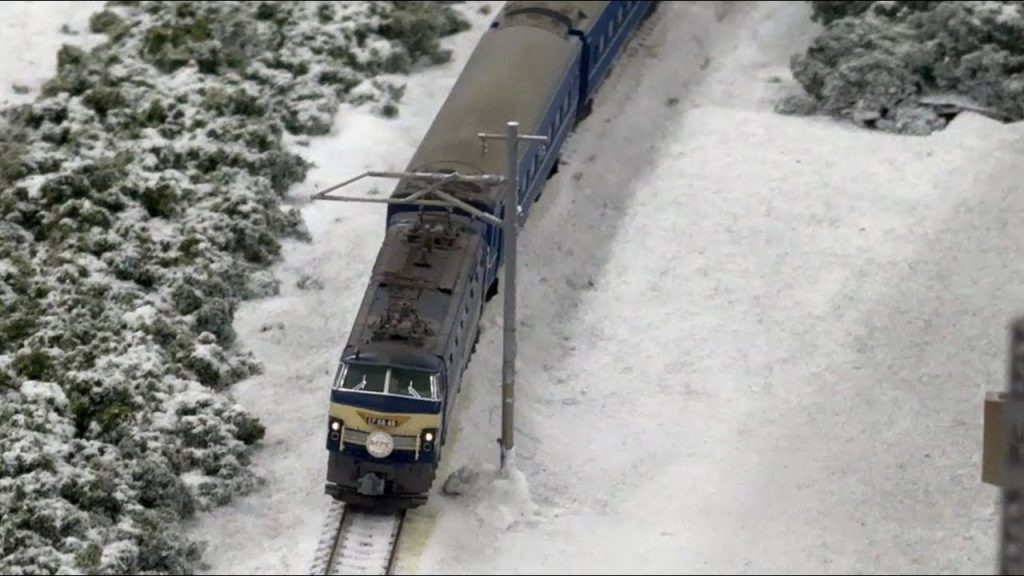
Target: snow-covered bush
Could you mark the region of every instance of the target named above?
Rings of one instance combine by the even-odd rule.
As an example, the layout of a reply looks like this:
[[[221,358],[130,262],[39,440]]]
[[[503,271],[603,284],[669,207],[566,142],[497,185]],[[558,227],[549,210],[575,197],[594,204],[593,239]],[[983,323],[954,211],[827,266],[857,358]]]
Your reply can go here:
[[[282,237],[307,238],[299,212],[281,209],[281,195],[305,176],[309,166],[284,146],[284,135],[327,134],[340,101],[371,104],[382,114],[395,114],[403,87],[392,73],[408,73],[415,64],[446,61],[438,40],[467,26],[446,2],[113,2],[89,20],[93,31],[106,34],[109,41],[89,52],[65,45],[58,53],[58,71],[35,103],[4,111],[0,123],[0,573],[189,573],[197,566],[202,548],[179,532],[175,524],[196,511],[222,504],[261,485],[249,466],[253,447],[263,436],[264,426],[219,390],[262,369],[254,357],[238,348],[231,320],[240,300],[272,294],[278,285],[265,269],[278,257]]]
[[[815,103],[817,112],[848,116],[864,124],[886,131],[923,135],[944,127],[949,118],[939,103],[955,109],[971,107],[1010,122],[1024,119],[1024,1],[948,1],[812,2],[813,18],[826,26],[805,53],[793,57],[791,64],[794,75]],[[779,103],[778,112],[809,112],[796,96]]]

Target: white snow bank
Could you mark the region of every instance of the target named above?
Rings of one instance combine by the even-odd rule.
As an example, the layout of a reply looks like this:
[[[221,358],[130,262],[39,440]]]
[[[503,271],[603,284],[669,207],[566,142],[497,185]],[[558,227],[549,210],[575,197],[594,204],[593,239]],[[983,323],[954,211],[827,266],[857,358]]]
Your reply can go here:
[[[503,531],[512,529],[523,523],[528,523],[536,518],[537,506],[531,497],[529,484],[524,474],[511,461],[503,468],[486,464],[479,466],[465,466],[450,474],[443,484],[442,493],[464,500],[461,505],[473,510],[478,525],[481,529]]]

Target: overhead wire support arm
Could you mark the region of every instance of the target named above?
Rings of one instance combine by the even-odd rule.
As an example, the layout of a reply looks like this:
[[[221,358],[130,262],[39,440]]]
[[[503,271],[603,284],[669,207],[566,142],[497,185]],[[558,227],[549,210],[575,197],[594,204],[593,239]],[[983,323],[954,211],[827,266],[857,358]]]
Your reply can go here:
[[[485,153],[487,148],[486,144],[488,140],[506,140],[509,136],[506,134],[484,133],[478,133],[478,138],[480,138],[483,144]],[[535,135],[519,135],[518,139],[532,142],[536,142],[547,145],[548,140],[547,136]]]
[[[503,176],[485,175],[464,175],[457,172],[445,173],[421,172],[375,171],[368,171],[316,193],[314,197],[322,197],[331,192],[354,183],[362,179],[369,177],[437,181],[451,181],[472,182],[492,184],[501,184],[504,180]]]
[[[500,184],[504,182],[504,177],[489,175],[464,175],[456,173],[406,172],[382,171],[368,171],[316,193],[311,197],[315,200],[326,200],[331,201],[428,206],[458,208],[495,226],[500,226],[503,222],[492,215],[482,211],[463,201],[441,190],[440,186],[450,182],[463,182],[493,184]],[[332,193],[368,177],[388,178],[403,180],[417,180],[433,182],[430,187],[417,191],[405,198],[372,198],[330,195]],[[440,199],[424,199],[424,197],[432,194]]]

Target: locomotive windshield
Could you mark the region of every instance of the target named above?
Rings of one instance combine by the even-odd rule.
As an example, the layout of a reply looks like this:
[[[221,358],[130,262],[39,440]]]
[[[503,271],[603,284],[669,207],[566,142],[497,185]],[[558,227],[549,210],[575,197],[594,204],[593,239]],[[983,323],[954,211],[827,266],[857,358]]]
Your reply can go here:
[[[385,393],[386,377],[387,369],[384,367],[360,365],[353,364],[347,366],[342,387],[344,389],[358,391]]]
[[[430,373],[397,368],[392,368],[391,371],[389,385],[388,389],[390,393],[398,395],[410,396],[416,398],[433,398]]]
[[[343,367],[340,386],[336,383],[335,387],[345,390],[389,394],[414,398],[437,399],[436,378],[431,373],[403,368],[355,364],[348,364]]]

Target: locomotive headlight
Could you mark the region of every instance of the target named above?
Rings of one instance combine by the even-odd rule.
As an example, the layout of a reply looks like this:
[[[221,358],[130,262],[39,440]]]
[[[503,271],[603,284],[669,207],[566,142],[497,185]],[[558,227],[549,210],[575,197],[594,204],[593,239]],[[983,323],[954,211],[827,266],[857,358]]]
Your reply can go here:
[[[386,457],[392,453],[394,446],[394,442],[392,436],[385,432],[377,430],[369,434],[366,441],[366,449],[374,458],[382,458]]]
[[[343,450],[344,448],[342,440],[342,436],[345,425],[341,419],[330,417],[327,438],[327,449],[331,451],[339,450]]]
[[[422,441],[419,449],[423,452],[432,452],[434,449],[434,444],[437,439],[437,430],[433,429],[428,430],[423,430],[421,437]]]

